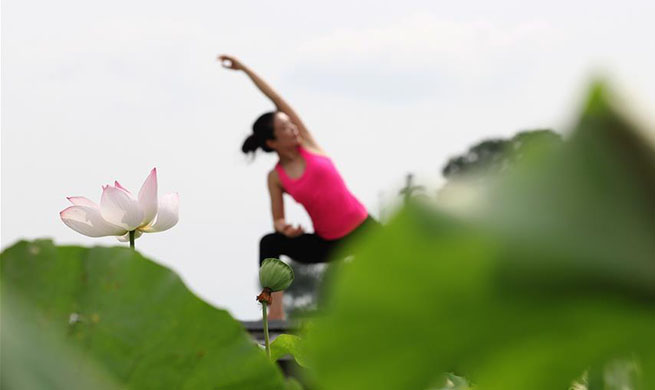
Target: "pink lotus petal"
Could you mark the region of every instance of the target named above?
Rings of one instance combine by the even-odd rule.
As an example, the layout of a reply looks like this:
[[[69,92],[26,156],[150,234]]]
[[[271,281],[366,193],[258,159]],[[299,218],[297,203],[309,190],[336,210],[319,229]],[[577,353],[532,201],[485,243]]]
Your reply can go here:
[[[140,189],[138,196],[139,203],[144,212],[144,217],[141,224],[142,226],[146,226],[152,222],[157,213],[158,202],[157,191],[158,184],[157,183],[157,175],[156,168],[153,168]]]
[[[129,193],[116,187],[110,187],[105,188],[102,194],[100,204],[100,212],[103,218],[110,223],[116,225],[123,227],[127,231],[135,230],[140,225],[143,218],[143,211],[140,206],[138,201]]]
[[[160,232],[171,228],[178,222],[179,216],[179,195],[176,193],[170,193],[160,198],[159,203],[157,216],[152,224],[140,229],[145,232]]]
[[[128,193],[129,194],[131,194],[131,192],[120,184],[118,181],[115,181],[115,184],[114,184],[116,188],[120,189]]]
[[[60,212],[60,216],[63,222],[72,229],[84,235],[92,237],[112,236],[117,236],[125,234],[126,230],[118,226],[112,225],[103,219],[97,207],[90,207],[79,205],[71,206]]]
[[[86,206],[98,209],[98,205],[94,202],[87,198],[85,197],[77,196],[75,197],[67,197],[68,200],[74,205]]]
[[[117,237],[118,241],[123,242],[129,242],[129,232],[125,234],[125,235]],[[141,231],[137,230],[136,232],[135,230],[135,240],[139,238],[143,234]]]

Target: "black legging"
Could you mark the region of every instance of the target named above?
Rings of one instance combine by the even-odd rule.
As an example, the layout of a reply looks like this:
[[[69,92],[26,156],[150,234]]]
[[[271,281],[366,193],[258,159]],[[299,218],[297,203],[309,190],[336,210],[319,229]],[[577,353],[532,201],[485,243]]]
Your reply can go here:
[[[291,238],[279,233],[271,233],[264,236],[260,241],[259,263],[261,264],[265,258],[279,258],[280,255],[285,255],[298,262],[305,263],[319,263],[328,261],[332,253],[339,247],[357,235],[362,231],[374,226],[379,226],[378,222],[369,216],[366,220],[346,236],[335,240],[326,240],[315,234],[303,234],[297,237]]]

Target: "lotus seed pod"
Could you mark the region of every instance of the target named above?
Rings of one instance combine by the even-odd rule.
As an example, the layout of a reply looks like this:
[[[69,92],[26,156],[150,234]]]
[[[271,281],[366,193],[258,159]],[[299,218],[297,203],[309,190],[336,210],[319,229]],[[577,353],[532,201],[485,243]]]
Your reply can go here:
[[[259,272],[260,283],[263,288],[269,288],[272,292],[284,290],[290,286],[294,279],[294,272],[290,266],[278,259],[274,258],[266,258],[263,262]]]

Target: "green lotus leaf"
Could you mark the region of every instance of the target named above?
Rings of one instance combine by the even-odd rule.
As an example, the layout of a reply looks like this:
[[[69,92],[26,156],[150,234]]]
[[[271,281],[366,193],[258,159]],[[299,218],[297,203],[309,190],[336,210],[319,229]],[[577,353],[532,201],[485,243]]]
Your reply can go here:
[[[2,363],[1,388],[14,389],[285,389],[285,383],[281,373],[254,344],[239,322],[233,319],[226,311],[215,308],[191,293],[175,273],[127,248],[56,246],[50,240],[38,240],[32,242],[22,241],[7,249],[0,256],[2,302],[1,311]]]

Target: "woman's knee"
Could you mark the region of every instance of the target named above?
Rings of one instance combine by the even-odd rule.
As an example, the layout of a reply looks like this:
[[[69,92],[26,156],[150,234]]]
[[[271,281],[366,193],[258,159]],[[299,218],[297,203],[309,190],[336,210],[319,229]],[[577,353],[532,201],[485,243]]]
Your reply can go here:
[[[270,246],[275,245],[281,241],[285,236],[283,234],[276,232],[272,233],[270,233],[263,236],[260,240],[260,247],[266,246]]]

